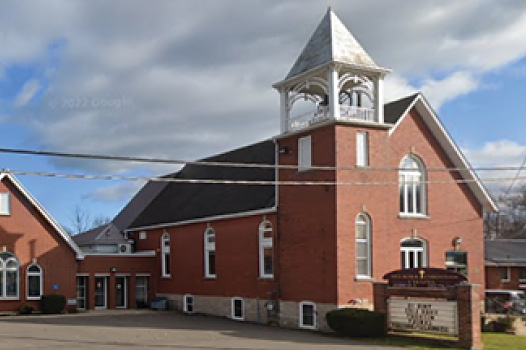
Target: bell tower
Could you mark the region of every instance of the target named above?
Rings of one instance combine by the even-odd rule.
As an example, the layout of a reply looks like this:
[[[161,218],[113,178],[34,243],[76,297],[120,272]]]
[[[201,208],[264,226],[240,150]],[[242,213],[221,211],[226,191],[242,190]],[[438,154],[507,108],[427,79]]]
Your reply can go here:
[[[391,71],[378,66],[370,57],[331,9],[329,8],[321,22],[284,80],[272,85],[280,92],[281,134],[297,131],[317,124],[329,121],[336,121],[348,123],[375,124],[384,124],[383,109],[383,79]],[[294,114],[294,104],[302,100],[313,102],[311,110],[305,113]]]

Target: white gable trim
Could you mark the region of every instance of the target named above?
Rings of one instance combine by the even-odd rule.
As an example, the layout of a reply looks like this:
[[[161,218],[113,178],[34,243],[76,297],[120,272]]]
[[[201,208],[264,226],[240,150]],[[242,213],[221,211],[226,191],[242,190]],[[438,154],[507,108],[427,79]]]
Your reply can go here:
[[[37,210],[59,234],[70,247],[76,254],[76,258],[80,260],[84,259],[84,254],[80,249],[75,243],[71,237],[52,217],[43,207],[23,186],[16,177],[9,173],[0,173],[0,181],[7,177],[11,182]]]
[[[412,108],[416,108],[418,113],[442,148],[455,167],[461,169],[466,169],[458,171],[462,178],[467,181],[468,186],[477,199],[483,206],[484,209],[489,211],[498,212],[498,207],[487,191],[475,172],[473,171],[471,166],[440,121],[432,108],[424,97],[419,93],[393,127],[389,132],[390,137],[407,116]]]

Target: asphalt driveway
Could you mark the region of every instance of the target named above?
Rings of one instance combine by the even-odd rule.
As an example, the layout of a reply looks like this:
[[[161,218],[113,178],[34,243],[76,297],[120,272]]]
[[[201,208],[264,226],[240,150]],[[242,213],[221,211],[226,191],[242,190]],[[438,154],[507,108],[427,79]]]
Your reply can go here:
[[[8,316],[0,317],[0,349],[136,349],[165,348],[185,350],[204,350],[245,349],[262,350],[281,349],[285,350],[294,349],[310,350],[308,349],[347,350],[360,349],[367,350],[384,349],[382,350],[399,349],[394,347],[382,347],[307,331],[291,330],[212,317],[193,315],[184,315],[172,312],[163,312],[128,310],[118,311],[90,312],[79,314],[51,316],[38,315],[30,316]]]

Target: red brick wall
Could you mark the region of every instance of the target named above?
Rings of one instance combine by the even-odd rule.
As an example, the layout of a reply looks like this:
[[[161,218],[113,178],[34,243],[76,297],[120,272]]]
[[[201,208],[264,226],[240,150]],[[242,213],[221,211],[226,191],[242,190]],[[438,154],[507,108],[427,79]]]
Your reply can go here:
[[[207,223],[201,223],[151,230],[147,231],[147,239],[140,241],[138,232],[134,233],[138,250],[157,250],[155,261],[155,275],[158,280],[157,285],[157,293],[164,294],[188,294],[219,296],[231,296],[268,298],[268,293],[276,288],[277,271],[274,280],[259,279],[259,255],[258,230],[264,216],[259,215],[240,218],[210,222],[211,227],[215,230],[216,238],[216,279],[208,279],[204,277],[204,233],[207,227]],[[160,248],[161,236],[165,231],[170,235],[171,259],[171,277],[166,278],[160,277],[161,271],[161,259]],[[265,216],[273,224],[274,234],[276,238],[276,219],[275,214]]]
[[[135,283],[137,274],[145,275],[149,275],[148,286],[149,301],[155,294],[157,289],[156,266],[156,257],[150,257],[108,256],[86,256],[85,259],[79,262],[78,274],[88,274],[88,289],[87,308],[90,309],[94,308],[95,302],[94,296],[95,288],[95,276],[104,274],[107,275],[107,307],[111,309],[116,308],[116,285],[115,276],[127,276],[127,285],[128,307],[135,308]]]
[[[336,259],[336,188],[332,185],[311,185],[292,186],[283,185],[279,189],[279,222],[281,271],[281,297],[285,300],[308,300],[319,302],[334,303],[336,299],[337,268]],[[279,148],[288,148],[288,154],[280,154],[279,161],[281,165],[297,165],[298,159],[298,139],[303,136],[310,135],[312,144],[312,165],[317,166],[335,166],[335,129],[331,126],[327,126],[279,140]],[[300,172],[296,170],[283,170],[279,171],[279,181],[322,181],[335,182],[335,172],[326,170],[311,170]]]
[[[63,239],[6,177],[0,182],[0,192],[10,192],[11,215],[0,215],[0,249],[5,246],[7,251],[16,255],[20,266],[19,281],[19,300],[15,301],[0,300],[0,311],[15,311],[22,303],[30,304],[39,309],[39,301],[26,301],[26,267],[31,264],[34,258],[43,271],[43,294],[55,293],[64,295],[68,298],[75,298],[76,294],[75,275],[77,267],[75,253]],[[54,285],[58,286],[58,290],[53,289]]]
[[[485,267],[486,275],[486,289],[497,289],[520,290],[526,290],[526,281],[519,281],[521,267],[510,267],[509,270],[510,270],[509,281],[503,281],[501,278],[500,269],[506,269],[506,267]]]
[[[428,218],[420,219],[399,218],[398,171],[365,171],[338,172],[338,182],[352,181],[389,182],[389,184],[360,186],[338,186],[338,279],[339,283],[338,303],[346,303],[355,298],[371,298],[372,288],[370,281],[365,282],[355,281],[354,238],[354,220],[363,207],[371,218],[373,254],[372,258],[373,280],[381,281],[382,277],[386,272],[400,268],[400,241],[411,236],[414,229],[419,237],[428,241],[428,262],[430,267],[445,268],[445,251],[453,249],[452,240],[456,237],[462,237],[461,250],[468,251],[469,282],[484,286],[482,221],[480,205],[465,185],[452,183],[456,177],[448,172],[428,172],[428,180],[449,182],[442,184],[427,184],[427,200]],[[337,154],[338,166],[342,167],[355,165],[355,136],[357,130],[368,130],[370,139],[370,166],[374,168],[398,168],[403,157],[412,152],[422,160],[427,169],[454,167],[437,142],[413,109],[390,137],[386,130],[354,127],[345,125],[337,126]]]

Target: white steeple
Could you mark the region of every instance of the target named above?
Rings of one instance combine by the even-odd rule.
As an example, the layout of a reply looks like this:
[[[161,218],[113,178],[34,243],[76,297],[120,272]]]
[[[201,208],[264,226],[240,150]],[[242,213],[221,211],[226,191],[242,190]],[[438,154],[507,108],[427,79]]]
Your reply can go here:
[[[378,66],[366,52],[333,11],[329,8],[322,20],[284,80],[273,86],[281,92],[281,104],[282,132],[293,131],[329,119],[348,122],[383,123],[383,78],[390,70]],[[293,104],[302,98],[314,102],[316,106],[316,112],[298,117],[292,119],[290,114]],[[343,105],[348,102],[348,106]]]

